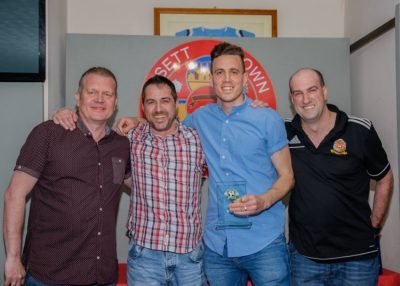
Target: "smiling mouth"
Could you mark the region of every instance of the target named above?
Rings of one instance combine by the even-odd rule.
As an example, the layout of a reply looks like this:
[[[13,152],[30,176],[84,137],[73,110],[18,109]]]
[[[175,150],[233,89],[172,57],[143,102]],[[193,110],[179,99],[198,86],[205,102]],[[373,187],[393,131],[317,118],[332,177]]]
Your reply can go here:
[[[228,92],[233,90],[233,87],[231,86],[224,86],[226,87],[222,87],[223,92],[224,91],[227,91]]]
[[[92,107],[93,110],[98,111],[103,111],[106,109],[103,107]]]
[[[306,105],[308,106],[304,106],[303,109],[306,110],[310,110],[316,107],[314,106],[316,105]]]
[[[168,116],[166,115],[168,114],[162,113],[163,114],[157,113],[159,114],[155,114],[152,116],[156,122],[162,122],[166,120]]]

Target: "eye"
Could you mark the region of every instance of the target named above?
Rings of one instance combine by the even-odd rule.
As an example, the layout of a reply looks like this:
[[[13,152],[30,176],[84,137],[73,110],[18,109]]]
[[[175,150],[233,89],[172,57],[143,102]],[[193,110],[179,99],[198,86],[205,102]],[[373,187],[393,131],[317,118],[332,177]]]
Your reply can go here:
[[[297,97],[302,95],[303,93],[300,91],[293,91],[292,94],[292,96]]]
[[[319,90],[318,89],[317,87],[313,87],[309,89],[309,93],[315,93]]]

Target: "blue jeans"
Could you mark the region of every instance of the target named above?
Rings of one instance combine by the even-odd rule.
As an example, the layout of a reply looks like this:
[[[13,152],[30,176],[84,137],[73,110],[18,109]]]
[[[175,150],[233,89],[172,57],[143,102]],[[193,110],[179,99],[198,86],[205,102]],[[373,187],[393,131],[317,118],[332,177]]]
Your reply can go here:
[[[199,243],[198,247],[191,252],[186,254],[181,254],[169,252],[153,250],[136,245],[132,241],[130,246],[128,258],[127,280],[129,286],[137,286],[141,285],[146,286],[174,285],[203,286],[205,283],[205,276],[203,270],[203,266],[204,246],[203,241]]]
[[[46,284],[41,282],[37,280],[28,272],[26,274],[24,285],[27,286],[67,286],[67,284]],[[114,283],[110,283],[112,284],[92,284],[89,286],[113,286],[117,285]]]
[[[291,277],[292,286],[301,286],[305,285],[310,286],[373,286],[377,285],[378,274],[379,270],[379,261],[378,257],[370,259],[362,259],[354,261],[331,263],[319,263],[305,257],[298,252],[291,243],[289,246],[290,257]]]
[[[290,284],[287,247],[285,238],[282,233],[277,239],[258,252],[250,255],[239,257],[227,257],[226,245],[222,256],[216,253],[207,247],[205,253],[205,271],[208,281],[211,286],[239,286],[246,285],[249,276],[255,286],[268,285],[284,286]]]

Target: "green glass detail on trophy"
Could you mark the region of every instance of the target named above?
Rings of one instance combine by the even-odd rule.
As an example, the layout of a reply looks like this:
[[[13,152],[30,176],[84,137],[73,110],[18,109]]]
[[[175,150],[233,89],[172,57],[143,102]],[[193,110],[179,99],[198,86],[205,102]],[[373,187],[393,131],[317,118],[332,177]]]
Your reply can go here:
[[[234,182],[229,182],[217,183],[217,193],[218,215],[218,221],[216,225],[216,230],[227,229],[251,229],[252,224],[247,216],[238,216],[230,212],[228,206],[237,199],[247,194],[246,191],[246,181],[236,181]]]

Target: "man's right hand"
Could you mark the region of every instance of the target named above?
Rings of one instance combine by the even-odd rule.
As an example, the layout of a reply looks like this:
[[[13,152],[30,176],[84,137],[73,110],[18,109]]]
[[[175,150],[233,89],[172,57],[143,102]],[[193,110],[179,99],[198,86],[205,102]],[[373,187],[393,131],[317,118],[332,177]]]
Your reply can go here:
[[[118,119],[115,124],[113,129],[119,134],[122,135],[126,136],[131,129],[137,127],[137,125],[141,122],[146,122],[146,120],[142,118],[138,117],[123,117],[119,119]]]
[[[5,262],[4,270],[5,278],[4,285],[7,286],[19,286],[24,284],[25,276],[26,274],[25,269],[21,262],[22,261],[18,258],[7,258]]]
[[[58,110],[53,114],[52,119],[54,123],[60,125],[67,130],[74,130],[76,127],[76,123],[78,119],[78,115],[73,111],[67,108],[62,108]]]

